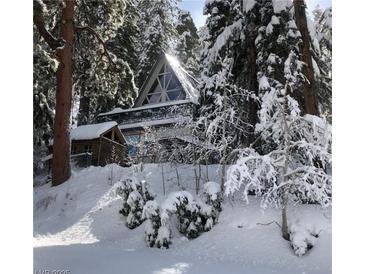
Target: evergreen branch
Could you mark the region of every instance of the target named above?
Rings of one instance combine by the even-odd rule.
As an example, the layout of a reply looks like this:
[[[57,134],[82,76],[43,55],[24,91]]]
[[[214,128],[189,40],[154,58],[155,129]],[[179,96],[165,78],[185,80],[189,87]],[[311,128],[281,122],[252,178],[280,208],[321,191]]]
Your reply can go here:
[[[86,31],[92,34],[98,41],[102,46],[103,47],[103,51],[102,55],[106,56],[110,64],[114,66],[112,67],[116,67],[116,63],[114,61],[107,48],[105,43],[98,33],[92,28],[89,26],[75,26],[75,30],[80,31]]]
[[[49,31],[46,27],[45,25],[44,18],[44,13],[46,12],[46,8],[44,4],[41,0],[38,0],[33,2],[33,11],[34,13],[33,18],[33,22],[36,27],[37,27],[38,31],[41,36],[46,42],[52,50],[62,49],[64,47],[65,43],[64,39],[60,38],[55,38]]]

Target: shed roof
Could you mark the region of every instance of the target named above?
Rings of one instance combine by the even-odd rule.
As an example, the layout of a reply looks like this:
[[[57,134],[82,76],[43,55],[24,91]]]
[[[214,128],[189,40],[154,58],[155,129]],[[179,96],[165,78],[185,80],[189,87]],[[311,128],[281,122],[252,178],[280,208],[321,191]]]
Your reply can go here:
[[[117,122],[113,121],[109,121],[111,122],[106,122],[102,123],[94,124],[80,126],[71,130],[70,135],[70,139],[73,140],[90,140],[98,138],[104,133],[114,127],[117,126]]]

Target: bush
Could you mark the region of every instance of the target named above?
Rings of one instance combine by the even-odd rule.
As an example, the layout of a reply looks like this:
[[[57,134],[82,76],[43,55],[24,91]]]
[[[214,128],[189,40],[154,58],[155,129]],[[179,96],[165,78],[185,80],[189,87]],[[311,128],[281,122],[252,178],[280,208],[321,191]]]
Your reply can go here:
[[[306,228],[301,225],[295,223],[290,226],[290,242],[295,254],[298,256],[302,256],[306,254],[315,244],[319,235],[319,233],[313,230]]]
[[[160,208],[155,201],[148,201],[143,208],[142,218],[147,219],[145,229],[145,240],[148,246],[152,247],[155,246],[159,248],[168,248],[171,242],[170,215],[176,215],[178,222],[178,231],[189,239],[197,238],[202,233],[210,230],[218,219],[219,210],[221,210],[221,200],[219,200],[220,195],[214,195],[211,190],[207,196],[207,198],[214,206],[205,203],[199,199],[194,199],[192,195],[186,191],[178,191],[170,194]]]
[[[130,207],[127,202],[128,198],[130,193],[137,190],[137,188],[138,182],[134,179],[132,179],[128,178],[128,179],[120,181],[120,185],[116,190],[117,196],[118,194],[121,198],[121,202],[122,206],[119,212],[123,215],[126,216],[128,216],[130,211]]]
[[[208,182],[204,184],[204,191],[205,203],[211,206],[212,208],[212,219],[215,225],[218,220],[219,214],[222,210],[222,206],[223,198],[222,193],[220,190],[220,185],[215,182]]]
[[[139,226],[143,221],[142,214],[144,203],[143,198],[139,192],[138,191],[134,191],[129,194],[127,201],[127,203],[130,209],[129,213],[127,217],[126,224],[128,228],[133,229]]]
[[[140,225],[144,220],[143,215],[142,217],[143,208],[146,202],[154,199],[155,197],[148,184],[145,180],[139,182],[134,179],[128,178],[128,179],[120,181],[120,185],[115,192],[121,197],[121,202],[122,206],[119,212],[123,215],[127,217],[126,224],[128,228],[132,229]]]
[[[146,219],[145,232],[145,240],[149,247],[153,247],[155,244],[158,235],[158,231],[161,226],[160,208],[156,201],[147,201],[143,209],[142,218]]]

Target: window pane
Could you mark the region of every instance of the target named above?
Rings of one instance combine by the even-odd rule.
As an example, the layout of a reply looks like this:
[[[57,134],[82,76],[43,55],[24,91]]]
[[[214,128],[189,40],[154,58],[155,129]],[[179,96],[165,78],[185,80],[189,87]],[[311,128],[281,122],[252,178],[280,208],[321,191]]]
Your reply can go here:
[[[176,90],[168,91],[167,93],[170,100],[175,100],[180,99],[179,97],[181,93],[181,89],[174,89]]]
[[[167,90],[171,90],[176,89],[180,87],[181,87],[180,83],[175,75],[172,75],[171,81],[169,83]]]
[[[148,98],[150,103],[156,103],[160,102],[161,97],[161,93],[154,93],[148,96]]]
[[[159,87],[158,82],[156,79],[152,86],[150,90],[149,89],[149,94],[153,93],[155,90],[155,89]]]

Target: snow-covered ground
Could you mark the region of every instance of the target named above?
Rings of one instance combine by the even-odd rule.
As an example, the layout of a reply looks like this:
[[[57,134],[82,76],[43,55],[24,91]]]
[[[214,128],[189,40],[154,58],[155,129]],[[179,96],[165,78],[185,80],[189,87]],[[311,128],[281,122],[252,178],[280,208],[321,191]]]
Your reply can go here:
[[[217,225],[210,231],[193,240],[188,240],[174,231],[173,243],[169,249],[148,248],[144,241],[144,224],[132,231],[125,226],[125,218],[119,214],[120,200],[115,194],[118,179],[134,175],[147,180],[155,191],[159,202],[164,200],[161,175],[161,167],[157,165],[146,165],[143,172],[135,173],[132,168],[122,168],[114,165],[105,167],[92,167],[74,172],[69,181],[57,187],[51,187],[49,184],[34,188],[34,270],[70,270],[70,273],[132,273],[171,274],[194,273],[246,273],[250,274],[269,273],[298,273],[303,274],[315,273],[322,274],[331,273],[331,235],[331,210],[323,210],[314,205],[305,205],[289,208],[289,222],[299,222],[301,226],[310,228],[314,226],[320,233],[317,243],[305,256],[297,257],[287,242],[281,238],[279,227],[274,224],[268,225],[257,225],[280,219],[280,211],[276,209],[261,210],[257,199],[253,197],[248,205],[238,201],[225,203]],[[181,166],[179,169],[181,185],[189,191],[194,192],[194,181],[192,166]],[[166,193],[176,190],[176,175],[174,169],[165,164]],[[209,180],[217,180],[217,166],[209,166]]]

